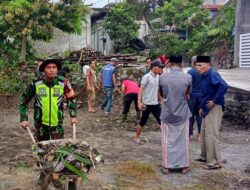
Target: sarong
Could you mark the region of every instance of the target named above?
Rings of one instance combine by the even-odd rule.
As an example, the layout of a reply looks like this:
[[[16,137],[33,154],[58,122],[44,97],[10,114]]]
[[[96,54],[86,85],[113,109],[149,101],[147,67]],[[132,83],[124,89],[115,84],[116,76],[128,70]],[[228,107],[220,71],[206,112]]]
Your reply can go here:
[[[170,124],[162,123],[161,127],[162,129],[162,145],[163,163],[163,167],[173,169],[177,169],[187,167],[189,167],[189,120],[186,121],[186,122],[180,125],[175,126]]]

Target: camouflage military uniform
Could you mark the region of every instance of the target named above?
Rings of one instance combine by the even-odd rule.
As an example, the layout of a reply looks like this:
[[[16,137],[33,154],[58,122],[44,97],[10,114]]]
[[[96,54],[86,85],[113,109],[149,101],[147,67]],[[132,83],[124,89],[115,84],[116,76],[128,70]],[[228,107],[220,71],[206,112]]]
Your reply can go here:
[[[70,83],[69,80],[61,76],[57,76],[53,82],[49,82],[45,79],[39,78],[31,82],[23,93],[20,98],[20,103],[19,107],[20,115],[20,122],[24,121],[28,121],[28,114],[27,116],[28,108],[28,104],[34,96],[34,115],[35,135],[37,140],[39,141],[53,139],[58,139],[63,138],[64,132],[62,125],[64,116],[63,113],[63,102],[66,97],[68,105],[70,117],[76,117],[76,104],[75,95]]]

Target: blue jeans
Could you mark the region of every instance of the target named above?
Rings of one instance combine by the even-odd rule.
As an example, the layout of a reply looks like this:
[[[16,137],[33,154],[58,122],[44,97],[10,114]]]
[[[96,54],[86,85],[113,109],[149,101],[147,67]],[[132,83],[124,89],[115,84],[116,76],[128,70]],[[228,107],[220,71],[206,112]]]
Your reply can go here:
[[[111,112],[111,108],[113,96],[114,88],[110,87],[104,87],[104,90],[106,94],[106,96],[103,103],[102,107],[104,108],[104,111],[109,113]]]
[[[202,119],[199,115],[199,109],[198,105],[200,100],[200,97],[190,97],[190,99],[188,101],[189,108],[192,114],[192,116],[189,121],[189,135],[193,135],[193,126],[196,118],[196,120],[198,129],[198,133],[199,135],[201,131],[201,127]]]

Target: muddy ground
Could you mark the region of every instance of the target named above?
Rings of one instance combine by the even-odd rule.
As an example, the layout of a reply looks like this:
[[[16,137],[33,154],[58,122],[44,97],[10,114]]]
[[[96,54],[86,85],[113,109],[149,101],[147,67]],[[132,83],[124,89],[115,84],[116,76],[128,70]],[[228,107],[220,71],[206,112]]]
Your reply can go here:
[[[240,126],[234,126],[228,121],[223,121],[221,133],[221,142],[222,156],[227,162],[223,165],[223,169],[215,171],[207,171],[202,169],[200,164],[193,161],[199,154],[199,142],[195,139],[191,140],[190,147],[191,172],[185,175],[175,172],[166,176],[161,174],[161,149],[160,132],[153,118],[151,118],[142,135],[148,142],[142,145],[138,145],[133,142],[133,138],[136,124],[135,117],[135,113],[132,108],[128,122],[122,123],[120,119],[121,113],[121,106],[118,99],[114,103],[112,117],[108,118],[103,116],[101,108],[95,113],[88,113],[85,107],[81,107],[78,111],[78,118],[79,122],[77,130],[77,138],[87,141],[93,147],[97,148],[104,157],[105,161],[103,165],[99,166],[89,175],[89,179],[84,185],[84,189],[93,190],[139,190],[144,189],[151,190],[197,190],[212,190],[216,189],[235,190],[245,190],[250,189],[250,131],[245,129]],[[0,110],[0,190],[37,190],[37,185],[38,173],[35,160],[32,155],[31,148],[31,142],[26,131],[19,127],[19,116],[17,107],[16,98],[8,97],[1,97],[1,103]],[[65,138],[70,138],[72,135],[72,130],[69,124],[70,119],[66,110],[65,115]],[[30,108],[29,117],[32,124],[32,109]]]

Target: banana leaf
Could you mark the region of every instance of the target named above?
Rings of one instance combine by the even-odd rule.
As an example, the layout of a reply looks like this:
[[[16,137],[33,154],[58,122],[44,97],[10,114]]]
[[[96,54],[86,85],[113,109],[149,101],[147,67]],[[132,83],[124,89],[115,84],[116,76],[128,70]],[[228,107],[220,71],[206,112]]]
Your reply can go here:
[[[62,156],[67,156],[65,155],[69,156],[67,155],[73,155],[75,159],[83,163],[88,165],[92,165],[92,162],[89,160],[85,159],[78,155],[70,152],[69,151],[61,150],[60,149],[55,151],[57,152],[55,153],[59,153],[59,158]]]
[[[66,161],[62,158],[62,160],[61,160],[64,165],[67,169],[71,171],[80,177],[82,177],[82,178],[84,181],[88,179],[86,173],[78,169]]]

